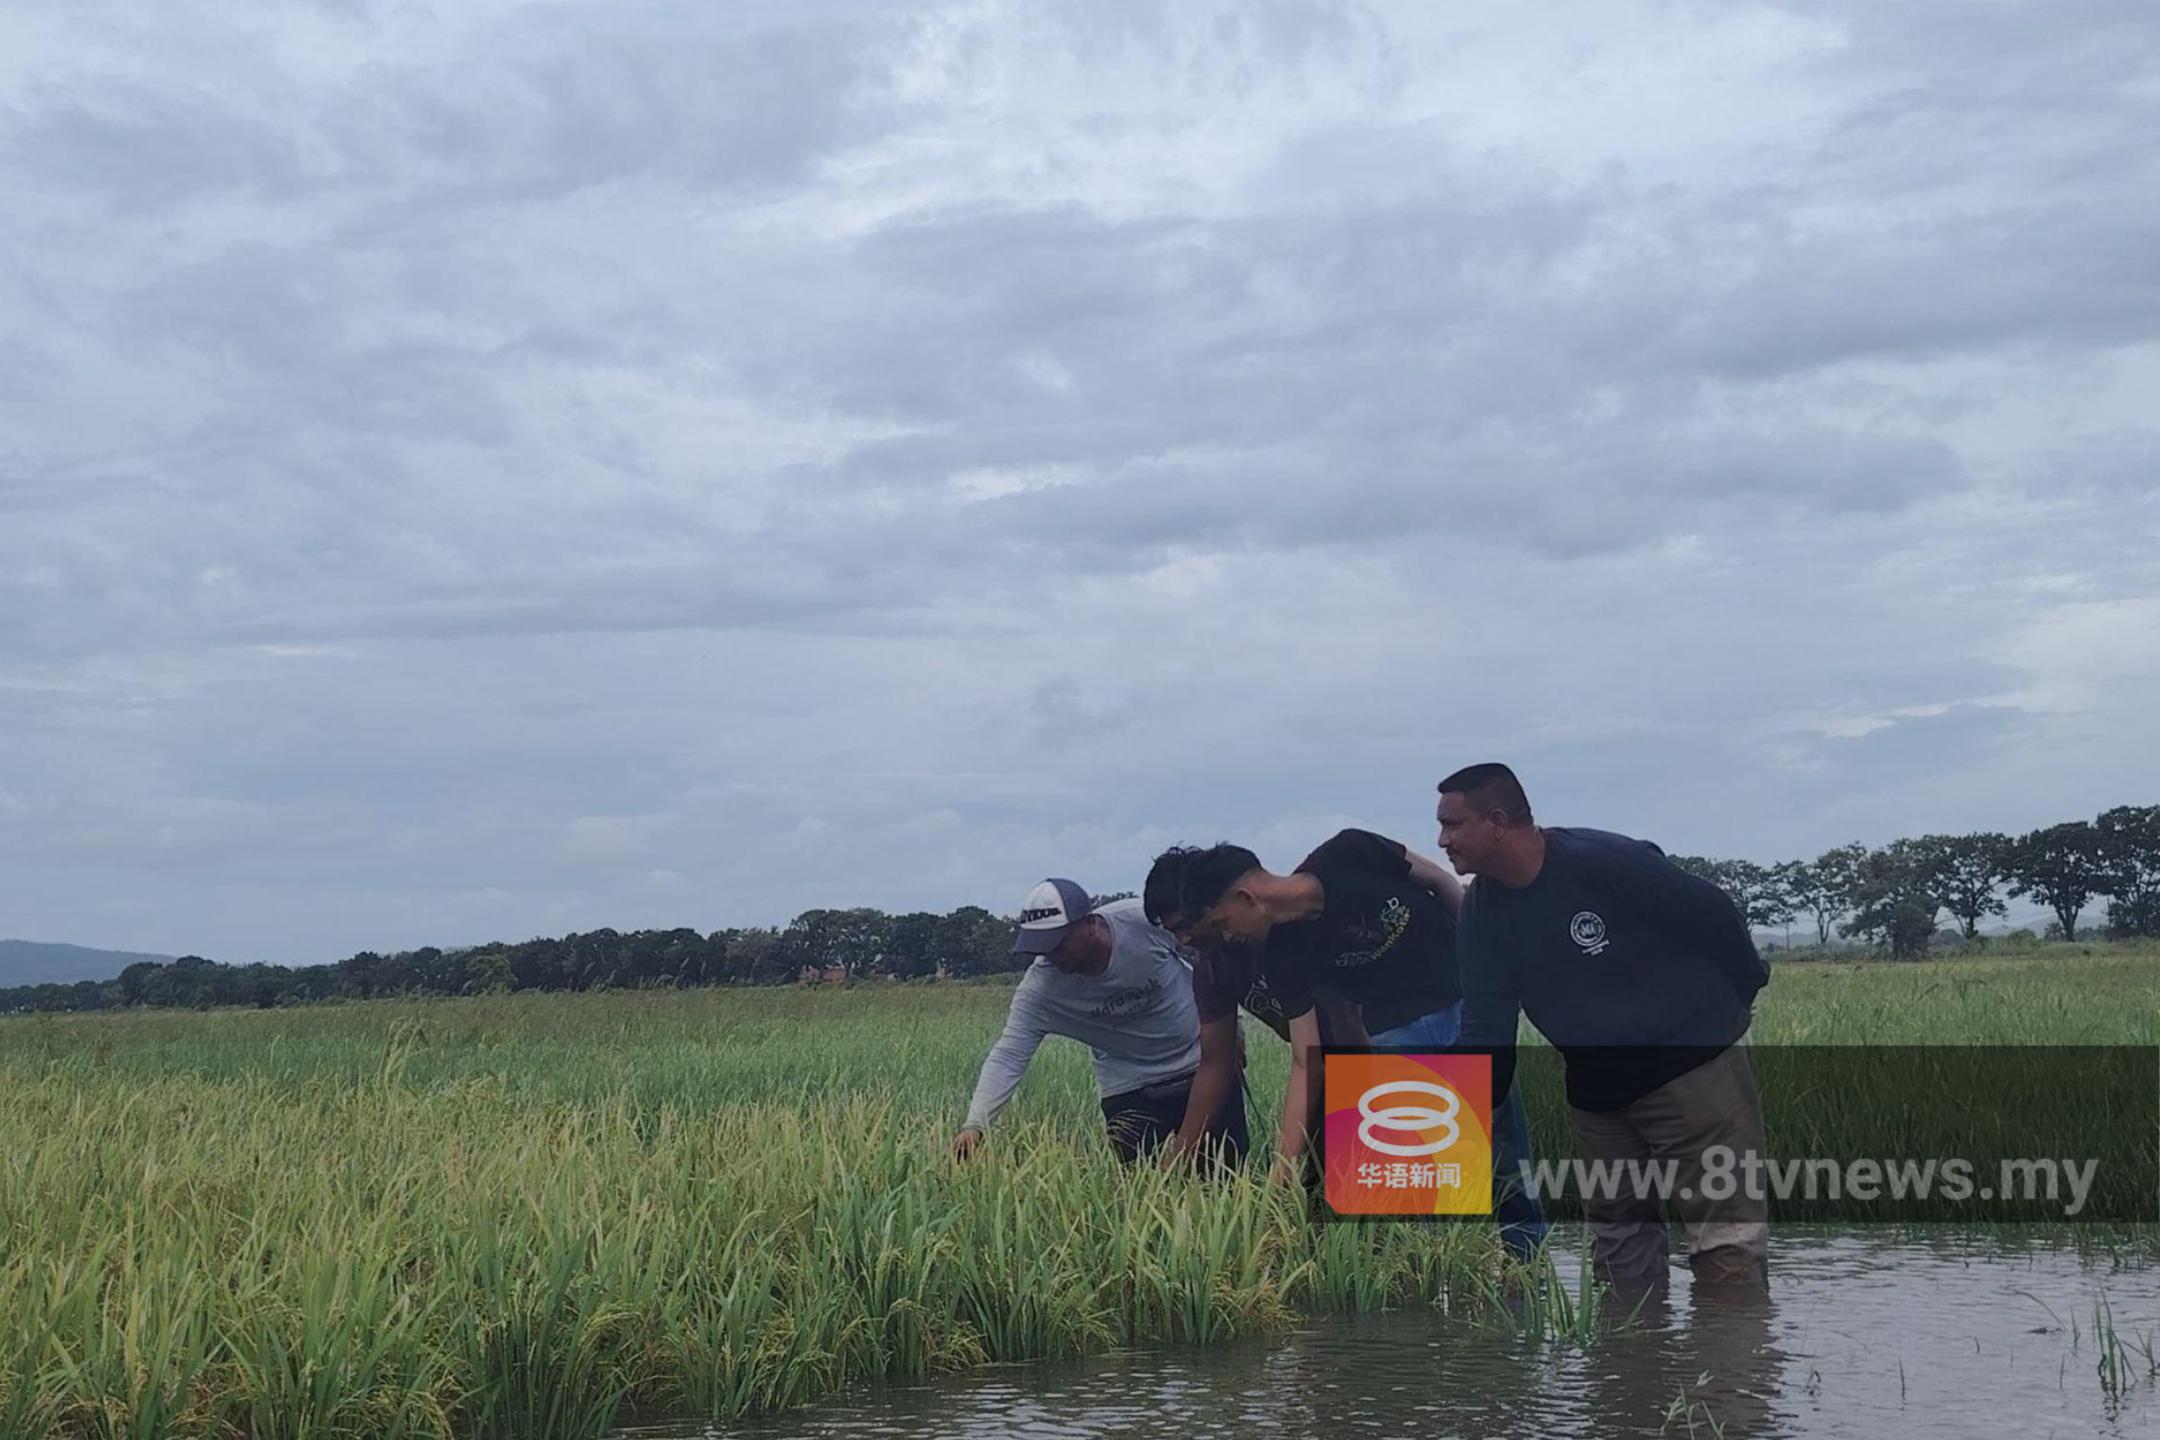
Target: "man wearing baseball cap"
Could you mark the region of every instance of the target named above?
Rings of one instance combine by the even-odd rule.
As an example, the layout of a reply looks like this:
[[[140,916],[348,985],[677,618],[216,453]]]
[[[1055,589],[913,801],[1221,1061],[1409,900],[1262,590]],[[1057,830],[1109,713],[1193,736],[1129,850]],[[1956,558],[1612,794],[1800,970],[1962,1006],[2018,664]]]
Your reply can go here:
[[[1118,1156],[1130,1163],[1160,1146],[1183,1122],[1199,1057],[1199,1031],[1189,961],[1172,935],[1149,922],[1137,898],[1096,906],[1074,881],[1052,877],[1034,887],[1023,904],[1015,934],[1014,952],[1035,957],[1014,992],[1003,1032],[986,1057],[953,1153],[967,1159],[1018,1086],[1044,1037],[1057,1034],[1081,1041],[1091,1048],[1106,1129]],[[1242,1093],[1226,1096],[1206,1130],[1208,1143],[1227,1161],[1240,1161],[1248,1145]]]

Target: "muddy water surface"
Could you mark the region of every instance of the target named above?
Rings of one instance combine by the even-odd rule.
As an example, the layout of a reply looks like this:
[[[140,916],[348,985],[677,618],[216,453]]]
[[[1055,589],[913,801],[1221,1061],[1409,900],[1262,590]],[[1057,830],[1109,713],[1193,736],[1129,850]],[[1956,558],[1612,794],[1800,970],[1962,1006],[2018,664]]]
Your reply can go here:
[[[1923,1436],[2119,1436],[2160,1434],[2160,1409],[2145,1343],[2160,1347],[2160,1270],[2046,1245],[2027,1247],[1985,1237],[1930,1241],[1885,1236],[1779,1236],[1773,1293],[1760,1303],[1709,1302],[1678,1279],[1670,1303],[1589,1349],[1528,1342],[1422,1311],[1358,1319],[1320,1319],[1265,1343],[1126,1351],[1069,1362],[996,1366],[923,1384],[861,1388],[809,1409],[722,1430],[692,1424],[632,1427],[622,1440],[930,1440],[934,1437],[1104,1437],[1608,1435]],[[2104,1300],[2127,1366],[2127,1385],[2112,1389],[2102,1380],[2095,1312]]]

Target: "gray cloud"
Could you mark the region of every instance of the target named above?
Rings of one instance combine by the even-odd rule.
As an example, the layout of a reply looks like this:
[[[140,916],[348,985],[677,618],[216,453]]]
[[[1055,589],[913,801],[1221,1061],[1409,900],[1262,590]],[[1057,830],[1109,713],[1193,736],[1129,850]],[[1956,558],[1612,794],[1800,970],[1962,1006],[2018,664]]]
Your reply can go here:
[[[1549,813],[1762,859],[1920,830],[2039,824],[2149,792],[2160,516],[2149,394],[2160,378],[2153,23],[2139,6],[1647,7],[1468,22],[1415,5],[919,5],[291,7],[265,19],[84,6],[25,22],[0,69],[0,167],[12,180],[0,266],[0,933],[288,960],[581,926],[772,921],[813,903],[1002,904],[1048,870],[1128,887],[1162,843],[1235,834],[1282,859],[1346,822],[1428,840],[1431,779],[1469,757],[1514,758]]]

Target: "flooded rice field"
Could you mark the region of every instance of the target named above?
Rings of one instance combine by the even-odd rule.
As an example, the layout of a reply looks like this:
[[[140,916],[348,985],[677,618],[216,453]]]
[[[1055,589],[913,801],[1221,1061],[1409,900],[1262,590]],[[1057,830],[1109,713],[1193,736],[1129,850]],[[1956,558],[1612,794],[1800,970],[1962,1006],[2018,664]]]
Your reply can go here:
[[[2160,1268],[1984,1235],[1935,1240],[1907,1236],[1784,1234],[1775,1242],[1773,1291],[1765,1298],[1714,1298],[1692,1292],[1681,1269],[1669,1299],[1588,1346],[1521,1339],[1504,1328],[1417,1310],[1363,1318],[1318,1318],[1265,1342],[1113,1352],[1076,1361],[995,1366],[912,1386],[863,1386],[812,1408],[721,1429],[692,1424],[634,1426],[621,1440],[922,1440],[949,1437],[1181,1437],[1298,1435],[1431,1437],[1524,1434],[1825,1436],[2124,1436],[2160,1430],[2154,1369],[2160,1338]]]

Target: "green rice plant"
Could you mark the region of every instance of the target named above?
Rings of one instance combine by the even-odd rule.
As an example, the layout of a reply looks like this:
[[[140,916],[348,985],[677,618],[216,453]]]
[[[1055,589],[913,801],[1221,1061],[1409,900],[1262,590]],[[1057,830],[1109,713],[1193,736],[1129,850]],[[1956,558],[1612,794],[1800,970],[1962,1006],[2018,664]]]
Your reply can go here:
[[[155,1436],[309,1440],[592,1437],[634,1415],[733,1417],[805,1403],[857,1377],[916,1377],[996,1359],[1040,1358],[1150,1341],[1209,1343],[1282,1329],[1309,1313],[1428,1305],[1572,1345],[1590,1345],[1619,1320],[1588,1280],[1550,1266],[1505,1272],[1489,1225],[1314,1225],[1299,1193],[1250,1173],[1212,1181],[1119,1167],[1106,1151],[1084,1052],[1053,1045],[978,1160],[955,1167],[944,1147],[1010,990],[994,984],[494,997],[266,1012],[168,1012],[0,1020],[0,1435],[92,1440]],[[1847,1040],[2064,1038],[2151,1042],[2160,1004],[2160,957],[2148,952],[1892,967],[1795,966],[1765,995],[1759,1038]],[[1255,1115],[1269,1114],[1284,1078],[1284,1048],[1254,1037]],[[2117,1386],[2153,1370],[2150,1336],[2108,1342]],[[2138,1227],[2081,1242],[2149,1253],[2154,1227]]]
[[[1708,1401],[1700,1397],[1700,1392],[1709,1385],[1713,1377],[1706,1372],[1699,1375],[1692,1386],[1683,1385],[1669,1404],[1662,1418],[1660,1434],[1683,1432],[1692,1440],[1699,1435],[1707,1435],[1713,1440],[1721,1440],[1726,1428],[1714,1413]]]
[[[2160,1377],[2160,1348],[2151,1332],[2123,1334],[2116,1324],[2111,1303],[2103,1293],[2095,1300],[2093,1332],[2097,1353],[2095,1368],[2103,1396],[2111,1406],[2120,1402],[2126,1393],[2142,1381],[2149,1384]]]
[[[1590,1264],[1580,1265],[1572,1282],[1562,1275],[1549,1248],[1543,1248],[1522,1260],[1509,1259],[1485,1279],[1483,1317],[1525,1341],[1563,1343],[1587,1350],[1606,1334],[1634,1324],[1635,1310],[1615,1314],[1611,1288],[1597,1280]]]

